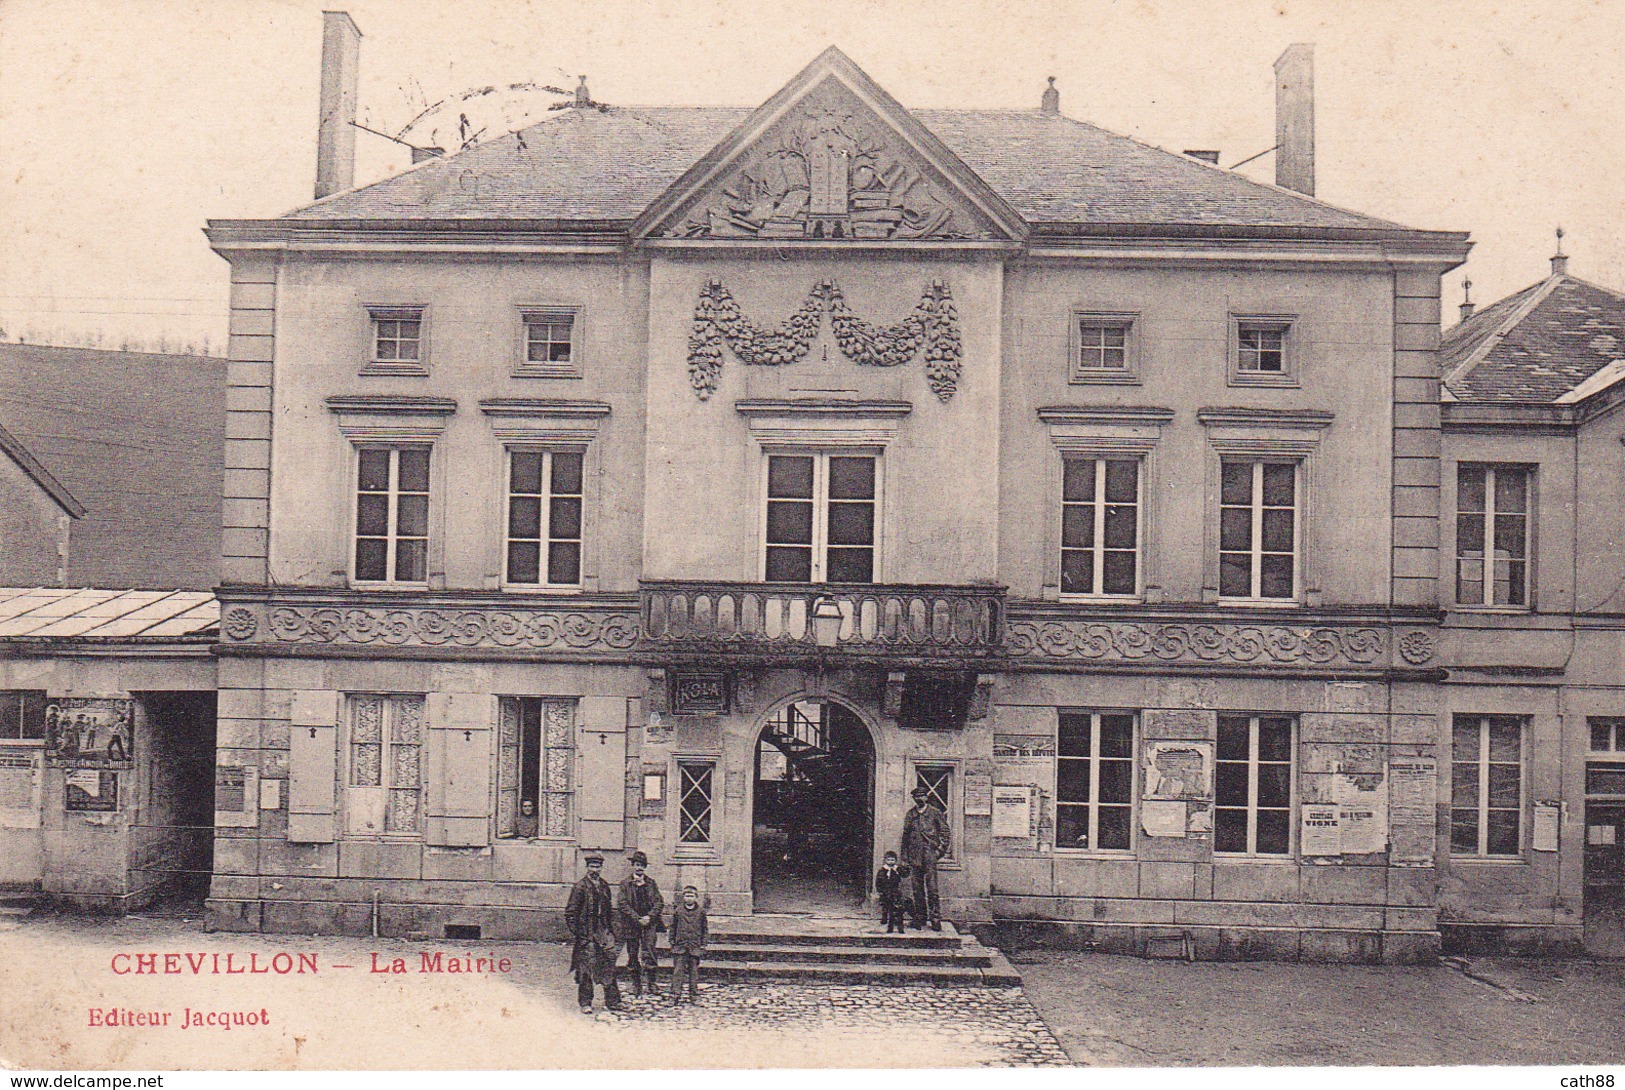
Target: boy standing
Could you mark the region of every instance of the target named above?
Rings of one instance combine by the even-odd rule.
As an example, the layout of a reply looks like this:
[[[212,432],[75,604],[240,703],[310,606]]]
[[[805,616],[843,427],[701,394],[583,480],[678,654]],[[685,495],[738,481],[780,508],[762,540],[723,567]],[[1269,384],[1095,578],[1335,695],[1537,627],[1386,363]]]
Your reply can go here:
[[[883,865],[875,876],[875,888],[880,900],[887,933],[905,931],[902,889],[904,877],[898,865],[897,852],[887,851],[884,856]]]
[[[671,998],[674,1004],[681,1002],[684,985],[686,980],[690,1003],[697,1003],[698,983],[698,966],[708,939],[708,924],[707,915],[700,902],[697,887],[689,885],[683,889],[681,900],[674,910],[670,930],[673,965]]]

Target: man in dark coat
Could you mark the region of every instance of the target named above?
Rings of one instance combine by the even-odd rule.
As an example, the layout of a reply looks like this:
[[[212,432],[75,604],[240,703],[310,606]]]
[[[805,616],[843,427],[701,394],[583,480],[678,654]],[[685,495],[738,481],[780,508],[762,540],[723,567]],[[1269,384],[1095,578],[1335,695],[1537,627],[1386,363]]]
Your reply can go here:
[[[657,964],[656,947],[657,935],[663,927],[664,900],[655,881],[646,874],[647,856],[640,850],[634,852],[629,859],[631,874],[620,883],[617,910],[620,936],[629,950],[627,967],[632,971],[634,994],[642,995],[646,978],[652,993],[655,987],[654,974]]]
[[[595,983],[602,985],[606,1007],[611,1011],[620,1009],[621,1000],[616,980],[616,962],[619,951],[615,931],[615,917],[612,889],[602,877],[604,856],[590,853],[585,860],[587,874],[575,884],[570,893],[565,911],[566,923],[574,939],[571,968],[577,979],[579,1007],[584,1014],[592,1014]]]
[[[938,885],[938,862],[948,851],[950,832],[945,815],[926,801],[930,794],[930,790],[921,784],[912,793],[916,805],[905,815],[901,856],[912,872],[914,883],[913,925],[920,928],[928,915],[932,931],[941,931]]]

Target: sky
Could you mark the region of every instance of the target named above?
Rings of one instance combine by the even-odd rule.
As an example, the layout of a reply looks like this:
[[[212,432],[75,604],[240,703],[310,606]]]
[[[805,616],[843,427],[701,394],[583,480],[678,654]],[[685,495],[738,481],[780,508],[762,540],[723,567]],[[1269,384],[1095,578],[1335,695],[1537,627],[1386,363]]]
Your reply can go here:
[[[310,201],[313,188],[322,7],[345,8],[362,28],[360,112],[368,125],[396,134],[427,104],[444,104],[407,137],[417,141],[473,88],[530,84],[570,87],[586,73],[594,100],[615,105],[759,105],[829,44],[835,44],[908,107],[1037,107],[1046,76],[1056,76],[1063,113],[1171,149],[1219,149],[1227,167],[1274,144],[1272,61],[1291,42],[1316,44],[1317,194],[1328,202],[1416,227],[1470,231],[1476,244],[1468,265],[1445,278],[1446,315],[1453,316],[1467,276],[1476,302],[1488,303],[1545,276],[1559,224],[1573,275],[1625,290],[1625,1],[1416,2],[1256,0],[776,0],[772,3],[676,0],[349,0],[0,0],[0,330],[46,342],[100,335],[107,348],[138,339],[147,347],[224,343],[227,268],[201,235],[207,219],[271,217]],[[403,169],[406,147],[358,133],[358,183]],[[495,130],[526,115],[542,118],[554,96],[535,91],[501,96],[511,109],[481,118]],[[1272,182],[1268,155],[1240,171]]]

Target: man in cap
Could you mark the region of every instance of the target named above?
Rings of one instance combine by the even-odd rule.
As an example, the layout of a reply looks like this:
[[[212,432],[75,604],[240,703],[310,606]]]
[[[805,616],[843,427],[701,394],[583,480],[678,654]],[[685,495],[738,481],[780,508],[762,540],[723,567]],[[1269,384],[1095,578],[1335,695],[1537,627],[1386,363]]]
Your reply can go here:
[[[611,1011],[620,1009],[621,1001],[616,979],[616,963],[619,951],[616,936],[612,889],[602,876],[604,855],[593,853],[585,857],[587,872],[572,888],[565,911],[566,923],[574,939],[571,967],[577,981],[579,1006],[583,1014],[592,1014],[595,983],[602,985],[606,1007]]]
[[[925,785],[917,785],[913,791],[914,807],[905,815],[901,852],[904,861],[911,870],[914,884],[913,925],[920,928],[928,915],[932,931],[941,931],[938,885],[938,862],[948,850],[950,833],[945,815],[927,802],[931,792]]]
[[[652,993],[655,987],[654,973],[657,966],[656,947],[657,935],[663,927],[664,901],[656,882],[646,874],[647,856],[639,849],[630,856],[631,874],[620,883],[617,910],[621,936],[628,949],[628,967],[632,973],[634,994],[643,995],[645,977]]]

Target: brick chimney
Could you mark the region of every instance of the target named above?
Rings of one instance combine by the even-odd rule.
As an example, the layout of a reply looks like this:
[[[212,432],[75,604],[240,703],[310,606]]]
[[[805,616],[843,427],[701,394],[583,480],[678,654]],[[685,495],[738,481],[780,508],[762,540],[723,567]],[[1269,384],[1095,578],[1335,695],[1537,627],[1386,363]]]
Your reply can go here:
[[[1055,77],[1051,76],[1048,80],[1048,86],[1043,92],[1041,98],[1041,112],[1045,114],[1059,115],[1060,111],[1060,99],[1059,92],[1055,85]]]
[[[1276,98],[1276,185],[1313,196],[1315,192],[1315,145],[1313,43],[1296,43],[1289,46],[1275,62]]]
[[[354,183],[356,130],[353,123],[357,114],[359,55],[361,32],[346,11],[324,11],[316,181],[314,193],[317,199],[351,188]]]

